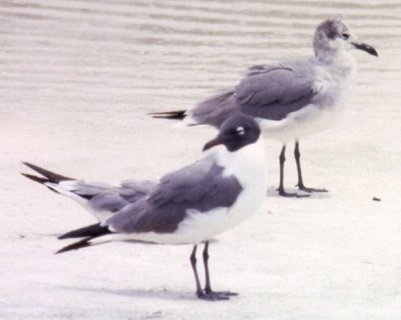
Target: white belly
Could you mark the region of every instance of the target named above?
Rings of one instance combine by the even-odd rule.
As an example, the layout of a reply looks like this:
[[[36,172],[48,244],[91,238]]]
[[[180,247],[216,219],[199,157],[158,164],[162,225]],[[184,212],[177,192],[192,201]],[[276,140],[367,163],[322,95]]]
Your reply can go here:
[[[260,120],[260,124],[262,128],[265,137],[279,140],[285,143],[303,137],[323,131],[331,127],[337,122],[342,112],[342,106],[337,106],[334,108],[322,110],[322,109],[314,105],[310,105],[300,110],[292,113],[285,118],[279,121],[267,120]]]
[[[217,208],[207,213],[189,212],[189,218],[184,220],[179,226],[178,233],[186,234],[188,231],[190,236],[197,238],[196,242],[202,242],[241,223],[253,215],[259,210],[266,198],[267,182],[267,171],[265,151],[262,139],[260,138],[257,142],[232,153],[225,151],[220,153],[217,158],[220,165],[225,167],[224,175],[227,176],[235,175],[243,189],[235,202],[231,208]]]

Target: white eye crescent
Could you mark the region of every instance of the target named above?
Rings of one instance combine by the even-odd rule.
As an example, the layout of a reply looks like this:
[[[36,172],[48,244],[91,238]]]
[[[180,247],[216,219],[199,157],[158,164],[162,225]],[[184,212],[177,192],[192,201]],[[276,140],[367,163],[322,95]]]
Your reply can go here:
[[[238,134],[239,135],[244,135],[245,133],[245,131],[243,127],[238,127],[237,126],[236,131]]]

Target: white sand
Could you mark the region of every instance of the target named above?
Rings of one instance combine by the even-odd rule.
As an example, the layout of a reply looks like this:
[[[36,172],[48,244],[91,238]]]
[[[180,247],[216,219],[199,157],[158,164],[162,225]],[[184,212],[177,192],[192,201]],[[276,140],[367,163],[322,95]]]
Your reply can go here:
[[[267,210],[241,226],[220,236],[211,247],[211,270],[215,289],[229,289],[239,292],[239,296],[228,302],[210,304],[194,299],[194,283],[189,263],[190,246],[150,246],[115,243],[57,256],[52,254],[64,244],[56,240],[57,234],[94,222],[92,218],[73,202],[19,176],[19,160],[29,160],[70,176],[111,181],[128,177],[155,178],[164,172],[190,162],[199,156],[202,143],[215,134],[212,129],[172,129],[168,123],[148,119],[140,115],[126,116],[122,114],[111,118],[120,127],[114,135],[100,129],[107,119],[94,119],[93,128],[55,118],[51,124],[40,121],[8,122],[2,133],[5,143],[1,159],[3,183],[1,224],[4,228],[1,237],[0,286],[2,290],[0,316],[6,319],[55,319],[142,319],[153,318],[182,319],[213,318],[240,319],[247,318],[298,319],[345,318],[398,318],[400,305],[401,257],[399,253],[401,241],[398,192],[399,186],[398,171],[401,147],[399,141],[393,141],[392,150],[387,150],[381,144],[386,128],[372,136],[370,131],[356,125],[361,132],[341,134],[349,129],[345,125],[306,140],[303,145],[306,182],[330,188],[330,194],[306,199],[283,199],[273,195],[266,198]],[[280,146],[272,141],[267,148],[270,158],[272,189],[277,183],[277,156]],[[288,185],[295,181],[294,166],[289,154]],[[381,198],[381,202],[371,201],[374,196]],[[85,135],[73,134],[72,129]],[[166,144],[156,143],[161,138]]]
[[[301,141],[305,183],[313,187],[327,187],[330,193],[305,199],[287,199],[276,197],[274,190],[278,181],[278,157],[280,143],[272,141],[267,142],[271,186],[264,211],[239,227],[219,236],[210,248],[212,285],[217,290],[231,290],[241,293],[229,301],[212,303],[195,299],[193,277],[189,262],[191,246],[154,246],[114,243],[60,255],[52,254],[66,243],[56,240],[58,234],[95,222],[92,217],[72,201],[57,195],[19,175],[24,169],[19,161],[29,161],[69,176],[109,181],[131,178],[155,178],[200,158],[202,145],[216,133],[211,128],[182,128],[146,117],[146,111],[194,103],[214,86],[212,79],[207,88],[196,89],[197,80],[191,81],[191,72],[201,79],[213,78],[212,69],[188,71],[184,65],[163,65],[163,57],[152,51],[140,58],[156,64],[163,76],[143,80],[138,76],[147,66],[136,64],[134,53],[122,50],[132,44],[118,41],[118,30],[110,29],[110,36],[117,40],[111,46],[97,47],[92,43],[58,42],[64,32],[75,34],[67,12],[65,21],[40,19],[26,22],[11,13],[21,10],[3,7],[1,11],[9,14],[6,27],[14,32],[4,37],[8,49],[2,53],[1,145],[0,158],[1,191],[0,240],[0,319],[327,319],[399,319],[401,307],[401,235],[400,166],[401,162],[399,38],[380,37],[380,31],[365,32],[365,36],[379,48],[380,60],[357,52],[361,65],[359,90],[337,127]],[[296,184],[295,167],[290,146],[287,157],[287,187]],[[218,79],[219,84],[231,84],[237,78],[242,66],[234,56],[228,79]],[[77,27],[92,32],[92,19],[84,25],[84,12]],[[33,24],[31,35],[21,44],[16,40],[31,29],[29,22]],[[47,32],[52,35],[49,47],[39,37]],[[170,81],[181,84],[178,91],[170,87]],[[118,57],[133,57],[131,61],[121,62]],[[57,10],[48,9],[44,14],[56,15]],[[32,48],[41,48],[42,59]],[[207,63],[208,56],[194,58]],[[180,69],[189,80],[179,78]],[[100,38],[104,30],[96,29]],[[269,48],[271,54],[282,54]]]

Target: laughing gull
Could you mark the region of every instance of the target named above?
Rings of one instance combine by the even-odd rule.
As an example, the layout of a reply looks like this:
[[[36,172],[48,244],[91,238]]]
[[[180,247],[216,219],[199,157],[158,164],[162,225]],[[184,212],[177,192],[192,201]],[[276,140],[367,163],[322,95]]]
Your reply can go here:
[[[104,220],[99,223],[69,232],[59,237],[60,239],[71,238],[84,238],[79,241],[65,247],[57,252],[60,253],[112,241],[132,240],[164,244],[194,244],[190,259],[196,282],[196,294],[199,298],[207,300],[224,300],[235,294],[230,292],[215,292],[211,289],[208,262],[208,254],[209,240],[216,235],[229,229],[242,222],[258,211],[264,201],[267,184],[265,158],[265,153],[260,128],[256,121],[251,117],[238,113],[224,121],[216,138],[205,144],[203,151],[219,145],[224,146],[191,165],[165,175],[160,181],[136,200],[123,206]],[[87,201],[92,201],[90,191],[80,192],[67,187],[70,184],[76,185],[76,181],[60,175],[50,177],[53,173],[33,165],[27,165],[46,178],[24,174],[29,178],[43,183],[53,190],[66,194],[75,198],[80,197]],[[204,242],[203,260],[205,268],[205,289],[201,288],[196,265],[196,256],[197,246]],[[121,206],[119,201],[116,207]]]
[[[296,161],[298,177],[298,188],[303,191],[310,192],[324,192],[328,190],[308,188],[304,185],[301,170],[300,159],[299,138],[322,131],[337,122],[337,117],[351,93],[355,78],[357,66],[355,58],[349,53],[350,49],[356,48],[372,55],[379,56],[373,47],[359,41],[347,25],[338,19],[329,19],[322,22],[316,29],[313,40],[314,57],[294,60],[288,60],[270,64],[253,66],[247,72],[244,77],[234,88],[204,100],[191,110],[151,113],[155,118],[183,119],[188,125],[207,124],[218,128],[226,118],[235,113],[240,112],[250,115],[258,120],[266,136],[281,141],[283,145],[280,155],[280,181],[278,190],[280,195],[287,196],[298,196],[285,192],[284,187],[284,167],[286,146],[289,141],[295,140],[295,146],[294,153]]]

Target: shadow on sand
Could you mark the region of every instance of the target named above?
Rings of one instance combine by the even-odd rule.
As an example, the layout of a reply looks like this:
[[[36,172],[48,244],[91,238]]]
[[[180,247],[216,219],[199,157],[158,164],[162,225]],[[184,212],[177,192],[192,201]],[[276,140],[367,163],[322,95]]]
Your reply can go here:
[[[144,290],[146,289],[122,289],[100,288],[89,288],[68,286],[58,285],[58,287],[67,290],[72,290],[86,292],[91,292],[105,294],[121,296],[126,296],[134,298],[157,299],[171,300],[176,301],[191,301],[196,300],[195,292],[177,292],[171,291],[163,288]]]

